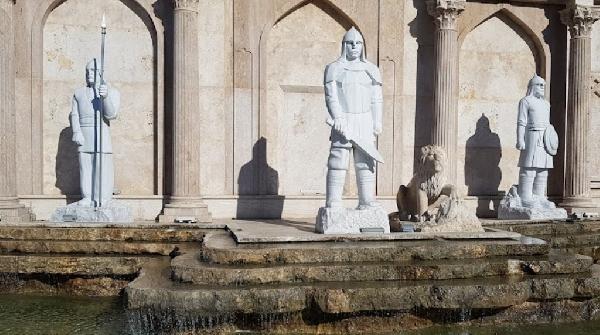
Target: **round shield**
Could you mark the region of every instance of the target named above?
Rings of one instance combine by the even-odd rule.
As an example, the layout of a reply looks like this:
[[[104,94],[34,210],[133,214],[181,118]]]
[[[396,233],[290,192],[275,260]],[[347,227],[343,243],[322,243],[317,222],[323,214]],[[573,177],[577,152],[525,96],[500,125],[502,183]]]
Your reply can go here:
[[[559,140],[558,135],[556,131],[552,125],[550,125],[545,129],[544,134],[544,146],[547,153],[553,156],[557,154],[557,152],[559,144]]]

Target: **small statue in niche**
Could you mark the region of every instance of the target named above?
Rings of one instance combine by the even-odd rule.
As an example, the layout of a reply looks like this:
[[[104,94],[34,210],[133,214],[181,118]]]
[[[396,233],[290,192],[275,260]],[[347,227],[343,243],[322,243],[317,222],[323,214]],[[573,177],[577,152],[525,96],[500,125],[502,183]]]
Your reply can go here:
[[[480,232],[484,230],[474,213],[463,206],[454,185],[446,183],[445,174],[446,160],[444,151],[440,146],[428,145],[421,148],[416,170],[409,184],[400,186],[396,197],[398,212],[390,214],[390,226],[392,231],[403,231],[402,221],[412,221],[415,231],[432,232]]]

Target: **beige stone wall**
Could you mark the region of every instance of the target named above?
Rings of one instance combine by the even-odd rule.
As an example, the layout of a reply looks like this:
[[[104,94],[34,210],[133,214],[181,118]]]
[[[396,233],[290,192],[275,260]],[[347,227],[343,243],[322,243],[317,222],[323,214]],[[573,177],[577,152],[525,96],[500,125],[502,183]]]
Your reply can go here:
[[[277,194],[294,195],[312,195],[325,193],[326,164],[328,155],[330,127],[325,124],[327,113],[324,102],[322,85],[324,67],[339,56],[340,48],[339,36],[343,36],[348,25],[342,26],[321,9],[313,4],[309,4],[280,20],[270,31],[267,43],[267,82],[266,109],[260,116],[267,118],[266,127],[263,133],[266,139],[268,163],[277,173],[273,172],[268,182]],[[348,185],[354,184],[354,176],[348,176]],[[355,186],[348,190],[353,193]],[[302,25],[303,29],[296,29]]]
[[[387,162],[378,167],[378,196],[393,210],[394,196],[399,185],[407,183],[413,174],[415,149],[429,143],[433,116],[434,34],[435,26],[423,0],[200,0],[198,10],[199,73],[197,134],[201,142],[200,177],[202,193],[215,217],[234,216],[240,209],[239,195],[255,213],[279,207],[284,216],[310,216],[323,201],[329,130],[324,121],[327,116],[322,91],[323,66],[338,58],[342,34],[352,24],[364,33],[369,61],[379,64],[384,80],[384,133],[378,145]],[[112,125],[116,154],[116,187],[124,194],[134,196],[140,207],[160,201],[163,182],[168,195],[170,188],[171,133],[173,106],[173,27],[171,2],[166,0],[30,0],[15,4],[16,62],[17,75],[15,96],[18,125],[18,189],[25,199],[41,203],[62,193],[77,193],[77,161],[68,133],[69,100],[75,88],[84,84],[83,70],[86,60],[99,50],[98,22],[88,22],[90,16],[99,19],[105,10],[110,24],[107,77],[123,94],[122,116]],[[459,20],[459,97],[457,137],[458,143],[458,183],[463,195],[491,196],[516,182],[518,152],[514,149],[516,108],[535,69],[549,79],[554,123],[564,140],[565,87],[567,34],[558,17],[559,4],[524,0],[513,6],[510,1],[469,1]],[[600,77],[600,29],[597,23],[593,39],[593,72]],[[600,129],[600,97],[593,96],[592,133]],[[553,195],[562,193],[562,169],[557,167],[551,178]],[[489,121],[490,132],[477,133],[477,124],[483,114]],[[352,171],[347,178],[346,196],[356,194]],[[590,140],[591,163],[598,166],[594,153],[600,151],[596,142]],[[147,22],[155,23],[158,42],[152,40]],[[159,62],[165,54],[165,73]],[[592,179],[600,181],[600,175],[592,171]],[[562,166],[563,157],[557,157],[556,165]],[[532,36],[537,36],[536,45],[532,46]]]
[[[108,30],[106,48],[106,80],[121,92],[122,97],[120,115],[111,125],[115,170],[115,186],[122,194],[149,195],[154,193],[155,173],[155,135],[154,90],[153,68],[154,57],[150,32],[138,16],[119,0],[96,1],[92,0],[68,0],[51,12],[44,27],[43,72],[43,194],[79,194],[77,148],[72,142],[68,116],[70,111],[73,91],[78,87],[85,85],[85,66],[87,61],[100,55],[100,37],[99,20],[104,12],[107,16]]]
[[[528,81],[536,71],[536,65],[530,41],[524,39],[520,28],[505,16],[500,15],[491,17],[468,34],[462,44],[460,51],[459,107],[458,142],[459,163],[458,173],[459,189],[463,195],[497,195],[499,191],[505,191],[518,182],[518,164],[519,151],[515,149],[517,109],[518,102],[526,93]]]

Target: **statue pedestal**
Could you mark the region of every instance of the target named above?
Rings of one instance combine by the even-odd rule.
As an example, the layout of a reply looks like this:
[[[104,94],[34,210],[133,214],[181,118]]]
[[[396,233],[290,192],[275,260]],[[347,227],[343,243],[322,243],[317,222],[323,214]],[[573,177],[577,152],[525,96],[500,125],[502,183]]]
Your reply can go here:
[[[389,221],[387,212],[381,207],[372,207],[365,209],[333,208],[321,207],[316,218],[316,232],[326,234],[357,234],[371,232],[390,233]]]
[[[133,216],[130,208],[126,206],[117,203],[113,201],[107,206],[99,207],[99,208],[80,206],[74,203],[64,207],[60,207],[56,209],[51,219],[52,222],[113,222],[128,223],[133,222]]]
[[[551,202],[544,198],[534,198],[530,203],[525,206],[522,201],[517,192],[517,186],[514,185],[500,203],[498,209],[498,219],[509,219],[516,220],[520,219],[531,220],[560,219],[567,219],[567,211],[562,208],[557,208],[554,203]]]

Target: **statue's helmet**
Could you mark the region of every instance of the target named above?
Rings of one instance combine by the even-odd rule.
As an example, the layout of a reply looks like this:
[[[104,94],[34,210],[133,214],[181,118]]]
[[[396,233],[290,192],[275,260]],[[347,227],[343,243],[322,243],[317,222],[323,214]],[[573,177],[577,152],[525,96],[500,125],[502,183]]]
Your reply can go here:
[[[530,80],[528,84],[528,88],[527,93],[528,96],[533,94],[533,87],[539,84],[544,84],[546,83],[544,79],[536,74],[534,74],[534,75]]]
[[[86,79],[88,83],[94,83],[98,81],[99,77],[99,72],[98,74],[99,67],[97,63],[97,59],[95,58],[91,60],[86,64]]]
[[[344,36],[342,41],[341,54],[341,59],[345,60],[346,58],[346,43],[349,42],[355,42],[359,41],[363,44],[363,48],[361,52],[360,59],[363,63],[366,59],[365,54],[364,44],[364,40],[362,34],[353,26],[346,32]]]

